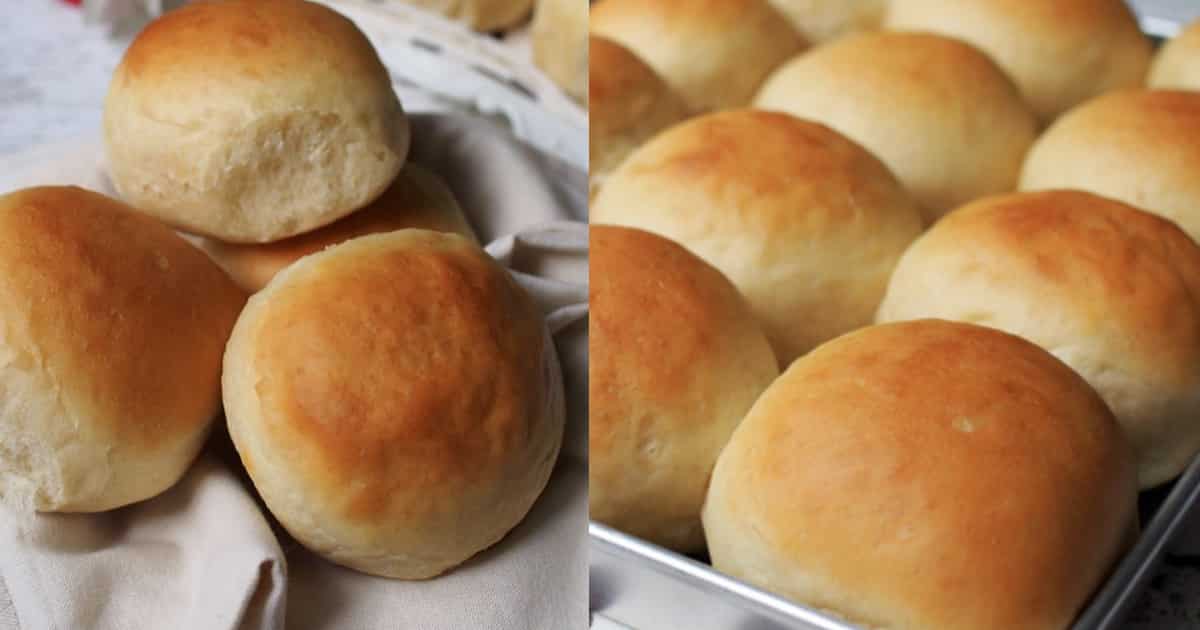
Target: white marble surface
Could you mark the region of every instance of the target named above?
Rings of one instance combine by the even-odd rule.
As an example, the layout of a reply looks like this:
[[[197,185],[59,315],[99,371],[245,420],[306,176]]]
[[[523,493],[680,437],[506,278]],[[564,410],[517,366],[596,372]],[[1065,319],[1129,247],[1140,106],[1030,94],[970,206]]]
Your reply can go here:
[[[126,43],[120,38],[110,38],[106,28],[85,24],[80,11],[56,0],[0,0],[0,156],[21,152],[41,145],[98,133],[106,83]],[[1126,625],[1129,630],[1175,630],[1200,627],[1200,515],[1196,516],[1184,537],[1178,543]],[[1141,5],[1164,8],[1175,15],[1200,15],[1200,0],[1142,0]],[[0,609],[0,617],[8,612]]]

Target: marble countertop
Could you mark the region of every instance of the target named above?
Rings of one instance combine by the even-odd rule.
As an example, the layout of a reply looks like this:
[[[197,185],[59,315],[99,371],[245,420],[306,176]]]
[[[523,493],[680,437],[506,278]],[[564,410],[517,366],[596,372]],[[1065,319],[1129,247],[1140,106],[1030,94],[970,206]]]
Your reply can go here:
[[[95,136],[99,131],[103,99],[109,78],[128,39],[113,36],[105,26],[85,23],[81,11],[57,0],[0,0],[7,13],[0,23],[0,156],[15,154],[45,144],[83,136]],[[1125,626],[1129,630],[1176,630],[1200,627],[1200,514],[1194,514],[1187,529],[1174,546]],[[1200,4],[1192,0],[1145,0],[1141,3],[1170,11],[1200,11]]]

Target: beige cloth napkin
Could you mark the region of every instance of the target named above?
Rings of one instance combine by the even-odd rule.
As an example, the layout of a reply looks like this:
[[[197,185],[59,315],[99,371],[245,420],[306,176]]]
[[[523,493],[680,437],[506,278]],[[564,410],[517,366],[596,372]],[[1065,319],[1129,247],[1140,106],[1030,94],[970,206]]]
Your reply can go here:
[[[587,627],[586,476],[586,225],[586,175],[515,141],[507,132],[485,120],[455,115],[415,114],[412,159],[440,173],[455,192],[490,254],[513,270],[514,276],[542,305],[562,363],[568,408],[566,444],[550,483],[525,520],[501,542],[445,576],[425,582],[404,582],[371,577],[327,563],[294,543],[260,508],[222,430],[179,484],[159,497],[105,514],[24,516],[0,511],[0,630],[50,630],[152,628],[195,630],[304,628],[309,629],[566,629]],[[76,184],[114,194],[104,174],[102,145],[97,140],[48,148],[0,164],[0,192],[35,184]]]

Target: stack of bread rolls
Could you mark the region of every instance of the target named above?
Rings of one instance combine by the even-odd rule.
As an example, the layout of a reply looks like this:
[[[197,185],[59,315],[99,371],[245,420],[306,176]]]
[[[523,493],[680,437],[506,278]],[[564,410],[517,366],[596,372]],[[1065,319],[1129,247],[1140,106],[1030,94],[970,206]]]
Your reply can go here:
[[[593,173],[592,518],[681,552],[707,552],[716,569],[859,625],[891,628],[1066,629],[1138,534],[1137,492],[1171,481],[1200,450],[1200,191],[1187,175],[1200,160],[1200,92],[1186,71],[1198,60],[1193,26],[1158,56],[1122,1],[894,0],[876,13],[870,3],[710,1],[706,7],[740,6],[748,17],[717,35],[689,2],[600,0],[592,10],[592,36],[611,52],[592,55],[596,77],[638,66],[637,80],[602,82],[606,116],[591,137],[603,170]],[[769,381],[758,368],[752,325],[769,341],[782,375]],[[742,295],[752,323],[715,293],[697,308],[698,292],[725,283]],[[770,9],[797,31],[767,42]]]
[[[0,497],[38,511],[100,511],[153,497],[177,481],[200,450],[223,402],[230,436],[255,487],[272,514],[302,544],[336,563],[381,576],[421,580],[441,574],[494,543],[522,520],[547,483],[562,442],[563,415],[552,345],[538,306],[481,247],[453,196],[436,174],[408,161],[409,123],[376,51],[353,23],[327,7],[302,0],[216,0],[191,4],[158,18],[136,37],[114,74],[103,114],[109,170],[123,202],[78,189],[30,189],[0,198],[3,342],[8,358],[0,383],[7,395],[0,418]],[[202,252],[170,228],[200,242]]]

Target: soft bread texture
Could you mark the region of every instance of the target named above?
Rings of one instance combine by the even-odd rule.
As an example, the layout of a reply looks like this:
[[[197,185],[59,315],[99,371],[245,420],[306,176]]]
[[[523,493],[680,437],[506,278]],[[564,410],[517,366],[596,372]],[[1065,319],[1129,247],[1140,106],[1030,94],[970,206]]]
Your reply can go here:
[[[589,6],[587,0],[538,0],[531,30],[531,39],[534,63],[569,95],[577,101],[586,103],[588,99],[588,16]]]
[[[898,264],[879,312],[879,322],[930,317],[978,323],[1018,335],[1048,350],[1084,377],[1104,398],[1129,436],[1137,455],[1140,486],[1151,487],[1178,475],[1200,448],[1200,247],[1173,223],[1113,200],[1078,191],[1053,191],[1002,196],[980,200],[950,214],[914,243]]]
[[[825,42],[853,32],[878,28],[883,20],[886,7],[886,0],[770,0],[773,6],[787,18],[796,30],[802,34],[808,41],[815,43]]]
[[[182,230],[231,242],[269,242],[315,229],[362,207],[381,194],[402,167],[409,147],[409,126],[385,69],[368,40],[350,21],[325,6],[298,0],[210,0],[188,4],[155,20],[134,39],[114,74],[104,108],[105,138],[113,183],[122,197],[140,210]]]
[[[464,24],[474,30],[482,32],[499,31],[520,25],[528,16],[534,5],[534,0],[401,0],[407,3],[435,12]],[[575,0],[581,2],[586,0]]]
[[[103,511],[150,498],[172,486],[192,463],[219,411],[221,354],[245,296],[201,253],[164,226],[105,196],[71,186],[23,189],[0,198],[0,391],[0,499],[23,510],[70,512]]]
[[[686,121],[657,135],[628,158],[599,191],[590,210],[593,222],[640,228],[673,239],[723,272],[744,293],[783,366],[820,343],[871,322],[895,262],[921,230],[920,210],[885,166],[863,148],[824,126],[779,113],[743,110],[706,115]]]
[[[779,373],[772,349],[741,295],[720,272],[672,241],[640,230],[600,225],[591,228],[590,262],[589,461],[589,501],[591,518],[669,548],[691,553],[704,548],[700,511],[716,457],[756,398]]]
[[[1112,93],[1080,106],[1062,117],[1038,139],[1030,151],[1022,170],[1020,190],[1079,189],[1122,201],[1172,220],[1195,239],[1200,239],[1200,158],[1200,93],[1183,91],[1131,90]]]
[[[773,73],[755,99],[755,106],[822,122],[866,147],[885,162],[921,205],[927,222],[932,222],[950,209],[981,196],[1015,190],[1025,153],[1036,137],[1037,121],[1008,77],[985,55],[969,45],[950,38],[920,33],[877,32],[849,36],[803,54]]]
[[[1151,43],[1141,31],[1135,16],[1122,0],[905,0],[890,0],[888,16],[885,23],[888,28],[934,32],[963,40],[980,48],[1012,77],[1042,122],[1047,123],[1066,110],[1095,96],[1111,90],[1139,86],[1145,79],[1152,53]]]
[[[1194,90],[1200,92],[1200,20],[1189,25],[1160,48],[1153,61],[1148,79],[1148,86],[1154,88]]]
[[[623,45],[648,64],[696,111],[732,108],[747,105],[769,72],[805,47],[805,41],[766,0],[600,0],[591,7],[590,30]]]
[[[223,386],[230,435],[256,488],[273,514],[300,543],[333,562],[375,575],[411,579],[435,577],[497,542],[523,519],[549,479],[563,437],[563,407],[553,349],[536,305],[496,262],[466,238],[419,229],[361,237],[303,258],[280,273],[248,302],[225,352]]]
[[[589,77],[590,87],[589,131],[589,193],[594,196],[610,173],[635,149],[656,133],[688,117],[687,105],[650,67],[623,46],[605,38],[592,35],[589,39],[591,65]]]
[[[965,324],[927,320],[866,328],[830,342],[793,364],[758,400],[718,459],[702,517],[715,568],[810,606],[834,612],[864,627],[892,630],[948,628],[959,630],[1063,630],[1136,534],[1136,482],[1132,453],[1107,407],[1078,375],[1035,345],[999,331]]]
[[[205,238],[200,241],[201,248],[243,289],[252,293],[262,289],[274,275],[300,258],[356,237],[409,228],[455,233],[475,241],[475,236],[453,194],[436,174],[413,163],[408,163],[383,195],[366,207],[325,227],[297,236],[267,244],[232,244]]]

